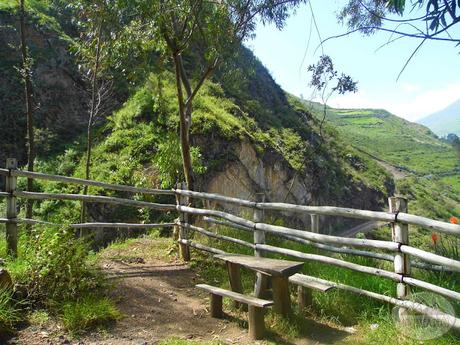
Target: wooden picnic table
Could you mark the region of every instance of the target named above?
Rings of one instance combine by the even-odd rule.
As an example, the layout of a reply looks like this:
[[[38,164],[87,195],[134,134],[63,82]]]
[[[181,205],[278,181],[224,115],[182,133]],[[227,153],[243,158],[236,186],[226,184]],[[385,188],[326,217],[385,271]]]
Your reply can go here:
[[[261,273],[261,275],[271,279],[273,292],[274,311],[284,316],[288,316],[291,312],[291,305],[288,281],[289,277],[300,271],[304,263],[300,262],[259,257],[235,254],[218,254],[213,257],[225,261],[227,266],[231,288],[233,291],[243,293],[240,272],[241,267],[245,267],[256,272]],[[266,292],[266,283],[261,283],[258,289],[255,290],[256,297],[263,298]]]

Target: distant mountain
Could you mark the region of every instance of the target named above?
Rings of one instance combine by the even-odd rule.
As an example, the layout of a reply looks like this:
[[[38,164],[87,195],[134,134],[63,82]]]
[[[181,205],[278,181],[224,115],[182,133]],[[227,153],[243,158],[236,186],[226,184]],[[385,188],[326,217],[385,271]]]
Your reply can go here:
[[[439,136],[444,136],[450,133],[454,133],[460,136],[460,99],[455,102],[444,109],[438,112],[432,114],[418,121],[419,123],[424,125],[428,127],[435,133]]]

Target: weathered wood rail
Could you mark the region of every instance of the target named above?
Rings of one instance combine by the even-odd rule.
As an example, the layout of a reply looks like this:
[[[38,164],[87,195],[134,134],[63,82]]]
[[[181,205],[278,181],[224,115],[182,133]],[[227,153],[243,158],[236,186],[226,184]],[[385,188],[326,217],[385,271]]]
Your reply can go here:
[[[411,267],[435,271],[460,272],[460,261],[411,246],[409,225],[415,225],[430,230],[453,236],[460,236],[460,225],[440,221],[407,213],[407,201],[402,198],[393,197],[389,199],[389,212],[362,210],[341,207],[296,205],[285,203],[265,202],[263,197],[253,201],[202,192],[190,191],[182,184],[171,190],[154,189],[112,184],[90,180],[18,170],[14,159],[8,159],[6,169],[0,169],[0,175],[6,178],[5,191],[0,191],[0,198],[5,198],[7,206],[6,217],[0,219],[0,223],[6,224],[6,235],[8,254],[15,256],[17,251],[18,224],[42,224],[53,226],[62,225],[36,219],[18,218],[17,198],[37,200],[68,200],[110,204],[152,209],[159,212],[174,211],[178,217],[177,222],[152,224],[96,222],[67,225],[73,228],[79,229],[116,228],[141,228],[146,229],[166,227],[176,227],[181,256],[186,260],[190,260],[190,248],[217,254],[225,254],[223,250],[212,246],[212,243],[199,243],[200,236],[219,241],[224,241],[234,244],[234,252],[237,253],[239,247],[251,248],[256,256],[264,256],[270,253],[323,264],[354,271],[390,280],[396,283],[396,297],[383,295],[378,293],[313,277],[308,278],[321,284],[348,291],[389,303],[399,307],[412,310],[460,329],[460,319],[423,305],[409,300],[410,287],[427,290],[460,302],[460,292],[449,289],[411,277]],[[170,204],[156,203],[131,199],[127,197],[112,197],[101,195],[92,195],[28,192],[17,190],[17,178],[28,178],[95,187],[99,190],[108,190],[140,195],[168,195],[172,197]],[[373,221],[390,222],[392,230],[392,241],[343,237],[321,234],[320,216],[335,216]],[[284,213],[294,213],[309,214],[311,218],[311,227],[307,230],[269,224],[264,222],[264,211],[280,211]],[[322,254],[313,254],[267,244],[266,235],[277,237],[318,249]],[[366,257],[393,263],[393,270],[367,266],[347,261],[344,257],[331,256],[334,253]],[[215,230],[216,225],[253,233],[253,243],[222,234]],[[224,205],[233,205],[253,210],[254,214],[252,220],[222,210]],[[206,208],[197,206],[200,201],[212,202],[214,206]],[[193,215],[196,224],[189,224],[189,215]],[[201,224],[210,224],[209,229]],[[193,238],[193,234],[198,234],[199,238]],[[195,201],[191,207],[190,198]]]

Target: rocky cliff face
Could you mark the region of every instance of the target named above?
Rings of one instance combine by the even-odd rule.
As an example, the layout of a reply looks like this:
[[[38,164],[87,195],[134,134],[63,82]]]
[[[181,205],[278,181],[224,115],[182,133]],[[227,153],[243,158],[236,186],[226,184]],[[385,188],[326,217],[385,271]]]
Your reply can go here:
[[[56,32],[40,24],[36,18],[29,18],[26,29],[27,41],[32,58],[32,78],[35,94],[34,119],[35,117],[37,147],[43,156],[61,149],[83,131],[87,116],[85,101],[88,98],[82,86],[82,80],[68,51],[69,42]],[[17,157],[22,165],[26,160],[26,121],[23,84],[18,69],[21,65],[21,57],[19,49],[19,33],[17,17],[10,12],[0,12],[0,124],[0,165],[4,165],[5,157]]]
[[[319,179],[308,173],[304,174],[297,174],[289,165],[284,157],[275,152],[268,150],[259,153],[252,142],[246,139],[231,144],[214,140],[212,145],[206,146],[225,148],[224,155],[231,158],[225,161],[213,172],[200,179],[199,186],[202,191],[250,200],[256,200],[258,193],[264,193],[267,202],[284,202],[302,205],[325,205],[367,209],[372,210],[380,210],[385,207],[386,197],[382,191],[369,187],[358,181],[353,181],[350,176],[347,186],[343,186],[344,192],[339,195],[331,193],[321,187],[327,180],[328,171],[323,171]],[[265,212],[266,219],[283,219],[286,224],[304,228],[310,226],[310,215],[293,214],[276,212]],[[357,221],[335,217],[321,217],[321,232],[330,233],[338,229],[345,229],[360,222]],[[238,213],[245,212],[237,206],[219,205],[215,204],[211,207],[222,207],[230,211]],[[208,150],[206,155],[213,155],[212,150]],[[215,155],[218,151],[221,157],[223,152],[215,149]],[[389,192],[391,193],[391,182]]]

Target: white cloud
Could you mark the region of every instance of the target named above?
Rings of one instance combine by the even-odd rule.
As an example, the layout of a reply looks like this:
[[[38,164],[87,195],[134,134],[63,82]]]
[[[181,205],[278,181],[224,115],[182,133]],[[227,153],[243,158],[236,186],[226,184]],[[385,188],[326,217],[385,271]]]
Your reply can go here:
[[[406,90],[407,93],[398,97],[394,97],[390,94],[386,95],[379,95],[378,98],[373,95],[367,94],[366,91],[360,91],[355,94],[351,94],[335,97],[328,102],[332,107],[347,108],[382,108],[408,120],[414,121],[416,120],[443,109],[460,98],[460,83],[452,83],[441,88],[435,89],[423,90],[416,85],[408,84],[406,85],[402,84],[399,89],[403,91]]]
[[[421,90],[421,86],[420,85],[408,82],[402,82],[400,86],[402,91],[406,93],[413,93],[418,92]]]

